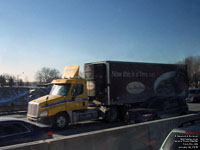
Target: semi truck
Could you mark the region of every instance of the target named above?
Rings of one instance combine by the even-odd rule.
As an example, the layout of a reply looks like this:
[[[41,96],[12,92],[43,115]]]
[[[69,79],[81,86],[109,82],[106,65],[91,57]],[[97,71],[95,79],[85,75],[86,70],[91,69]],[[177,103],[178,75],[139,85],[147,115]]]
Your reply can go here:
[[[57,129],[61,129],[65,128],[70,124],[75,124],[84,121],[102,119],[108,122],[114,122],[120,119],[123,120],[126,113],[129,109],[137,108],[139,104],[145,102],[148,98],[156,96],[162,96],[166,97],[171,96],[176,96],[185,97],[188,83],[187,72],[187,68],[185,65],[175,64],[142,63],[136,62],[106,61],[100,61],[102,62],[86,63],[84,66],[84,71],[85,79],[78,76],[79,69],[79,65],[71,66],[66,66],[61,79],[56,79],[51,82],[52,88],[49,95],[47,95],[29,102],[28,109],[27,118],[32,121],[37,121],[50,124]]]

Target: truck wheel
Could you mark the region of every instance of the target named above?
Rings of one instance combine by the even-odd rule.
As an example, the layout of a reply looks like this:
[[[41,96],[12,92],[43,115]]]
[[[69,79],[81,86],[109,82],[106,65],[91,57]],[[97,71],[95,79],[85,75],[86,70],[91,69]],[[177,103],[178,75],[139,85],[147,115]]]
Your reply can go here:
[[[68,116],[64,113],[60,113],[55,116],[54,124],[54,128],[57,130],[62,130],[66,128],[69,124],[69,120]]]
[[[105,120],[108,122],[116,122],[118,118],[118,112],[117,108],[111,108],[106,112],[105,116]]]

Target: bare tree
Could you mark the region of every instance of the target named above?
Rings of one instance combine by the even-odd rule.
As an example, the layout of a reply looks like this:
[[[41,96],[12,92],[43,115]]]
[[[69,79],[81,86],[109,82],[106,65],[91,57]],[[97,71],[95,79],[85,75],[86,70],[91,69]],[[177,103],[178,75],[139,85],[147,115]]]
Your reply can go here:
[[[190,79],[190,85],[194,86],[195,87],[199,87],[200,85],[200,56],[192,56],[185,58],[185,60],[177,62],[180,64],[186,64],[188,69],[188,75]]]
[[[38,82],[43,83],[49,83],[54,79],[60,78],[60,73],[57,69],[53,69],[45,67],[42,68],[42,69],[36,72],[35,77]]]

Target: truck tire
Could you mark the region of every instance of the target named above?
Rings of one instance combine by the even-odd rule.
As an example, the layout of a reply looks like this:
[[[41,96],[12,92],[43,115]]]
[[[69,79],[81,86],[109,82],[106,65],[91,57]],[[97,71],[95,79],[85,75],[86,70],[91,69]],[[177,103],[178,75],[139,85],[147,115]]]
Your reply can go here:
[[[116,122],[118,119],[118,109],[114,107],[113,108],[109,108],[109,110],[107,110],[105,116],[105,120],[106,122],[110,122],[110,123],[112,122]]]
[[[66,128],[69,124],[69,118],[67,114],[65,113],[58,113],[55,117],[54,121],[54,125],[53,126],[55,130],[62,130]]]

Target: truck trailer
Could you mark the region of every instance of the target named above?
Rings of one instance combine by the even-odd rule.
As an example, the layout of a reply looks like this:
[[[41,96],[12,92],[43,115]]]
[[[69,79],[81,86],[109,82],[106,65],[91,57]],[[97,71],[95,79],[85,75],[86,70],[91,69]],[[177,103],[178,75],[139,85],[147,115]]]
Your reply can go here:
[[[103,62],[86,63],[84,66],[85,79],[78,77],[79,65],[65,67],[62,79],[52,80],[52,88],[50,94],[29,102],[27,116],[29,120],[47,123],[58,129],[62,129],[68,127],[66,125],[78,123],[82,121],[95,120],[102,118],[108,122],[114,122],[120,119],[124,119],[125,113],[130,109],[137,108],[138,105],[146,101],[148,98],[156,96],[171,97],[185,97],[185,93],[188,85],[187,70],[186,65],[174,64],[142,63],[133,62],[107,61],[101,61]]]
[[[85,74],[85,78],[87,82],[88,97],[89,97],[91,101],[95,100],[102,106],[106,107],[105,114],[105,119],[110,122],[116,121],[118,117],[123,118],[126,111],[131,108],[136,107],[141,103],[145,101],[151,97],[159,96],[166,97],[173,97],[177,96],[181,97],[185,97],[188,86],[187,68],[186,65],[174,64],[143,63],[133,62],[106,61],[105,61],[103,62],[99,62],[89,63],[85,64],[84,68]]]

